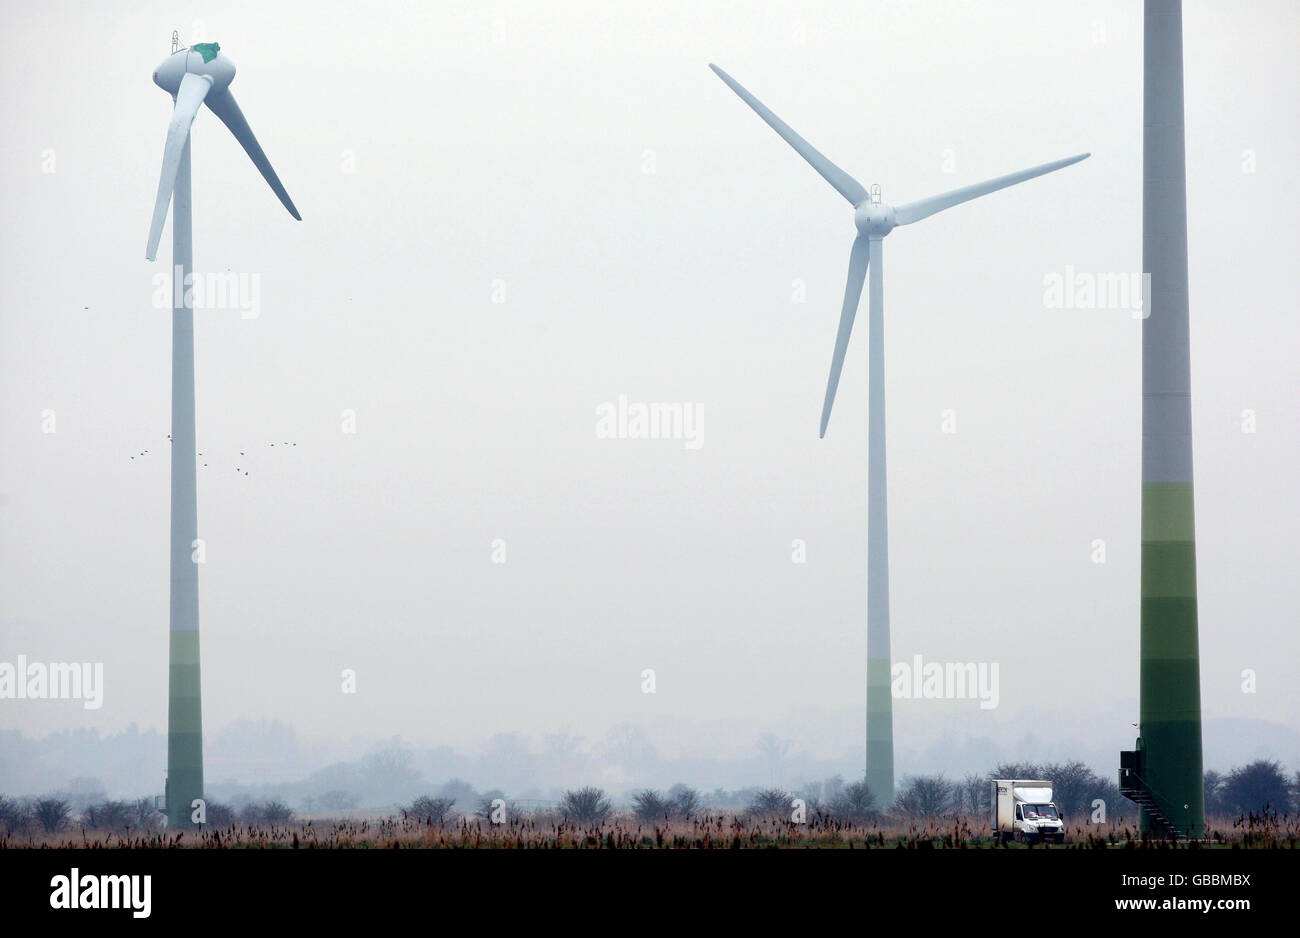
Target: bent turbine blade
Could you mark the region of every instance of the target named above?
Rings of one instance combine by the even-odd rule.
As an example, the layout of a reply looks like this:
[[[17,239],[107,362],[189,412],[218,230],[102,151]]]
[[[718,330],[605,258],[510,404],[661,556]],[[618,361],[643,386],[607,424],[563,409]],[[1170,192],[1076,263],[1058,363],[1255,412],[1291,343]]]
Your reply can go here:
[[[1089,157],[1089,152],[1017,172],[899,206],[896,210],[896,220],[898,227],[913,223],[936,213],[973,199],[1079,162]]]
[[[226,88],[215,92],[207,98],[207,105],[229,129],[244,149],[284,206],[295,219],[302,220],[300,215],[257,140],[230,91]]]
[[[211,78],[187,72],[183,77],[175,97],[174,113],[168,128],[161,173],[146,253],[147,260],[155,260],[163,226],[171,199],[183,151],[187,144],[192,123],[200,107],[212,86]]]
[[[789,144],[821,175],[854,206],[867,199],[869,195],[862,185],[830,161],[724,71],[711,63],[710,68],[746,103]]]
[[[852,247],[843,305],[833,355],[821,420],[819,437],[824,438],[839,381],[850,336],[868,267],[870,242],[866,236],[859,235],[855,240]]]

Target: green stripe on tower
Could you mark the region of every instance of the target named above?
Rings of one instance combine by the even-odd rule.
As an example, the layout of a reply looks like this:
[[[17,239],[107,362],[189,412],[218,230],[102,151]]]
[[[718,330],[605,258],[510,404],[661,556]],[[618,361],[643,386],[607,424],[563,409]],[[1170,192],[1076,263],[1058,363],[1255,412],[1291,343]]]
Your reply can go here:
[[[1143,542],[1174,541],[1194,542],[1194,510],[1193,487],[1191,482],[1166,482],[1145,482],[1142,491],[1142,518],[1141,535]]]
[[[877,809],[885,810],[892,804],[894,793],[891,669],[891,662],[887,659],[868,659],[866,739],[866,783],[876,802]]]
[[[1192,484],[1173,482],[1147,482],[1142,489],[1141,655],[1140,728],[1144,762],[1143,776],[1162,814],[1188,836],[1201,837],[1204,827],[1197,607]]]
[[[174,827],[191,825],[192,802],[204,796],[199,632],[195,630],[171,630],[170,635],[167,807],[168,823]]]

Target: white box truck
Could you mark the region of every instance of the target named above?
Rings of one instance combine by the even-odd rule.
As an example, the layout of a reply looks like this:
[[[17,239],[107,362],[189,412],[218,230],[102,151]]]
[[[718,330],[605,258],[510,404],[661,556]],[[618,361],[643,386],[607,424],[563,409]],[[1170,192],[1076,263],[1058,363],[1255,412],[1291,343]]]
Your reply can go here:
[[[1052,800],[1052,782],[1045,780],[1006,779],[992,779],[991,784],[990,815],[994,841],[1000,845],[1011,840],[1027,843],[1065,843],[1064,820]]]

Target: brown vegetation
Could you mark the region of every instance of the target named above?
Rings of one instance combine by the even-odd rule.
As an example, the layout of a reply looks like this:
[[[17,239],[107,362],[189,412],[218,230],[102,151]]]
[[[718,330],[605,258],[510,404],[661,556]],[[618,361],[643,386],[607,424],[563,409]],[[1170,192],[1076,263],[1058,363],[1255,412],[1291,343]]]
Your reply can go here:
[[[1275,813],[1213,819],[1205,842],[1177,845],[1146,839],[1128,823],[1072,827],[1064,846],[994,848],[983,817],[957,816],[926,821],[884,816],[872,822],[850,823],[811,817],[807,825],[767,820],[749,814],[705,815],[693,820],[646,823],[627,815],[616,815],[603,822],[583,824],[541,812],[497,826],[476,818],[459,818],[440,824],[408,818],[313,820],[283,824],[211,827],[199,833],[158,832],[145,835],[71,827],[50,834],[37,829],[0,836],[0,849],[50,846],[79,848],[338,849],[826,849],[1141,849],[1271,848],[1294,849],[1300,844],[1300,823]]]

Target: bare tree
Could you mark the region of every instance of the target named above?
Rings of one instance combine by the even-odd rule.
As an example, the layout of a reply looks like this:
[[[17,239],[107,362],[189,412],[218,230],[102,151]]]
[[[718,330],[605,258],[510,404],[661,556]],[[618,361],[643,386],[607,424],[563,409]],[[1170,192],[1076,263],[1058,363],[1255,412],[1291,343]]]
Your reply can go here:
[[[266,802],[263,806],[262,814],[264,823],[274,825],[282,825],[289,824],[293,820],[295,813],[289,805],[277,799],[273,799]]]
[[[582,823],[603,823],[612,812],[612,807],[603,790],[595,787],[585,787],[580,789],[564,791],[559,810],[564,816]]]
[[[668,796],[671,802],[673,816],[678,819],[689,820],[699,813],[701,806],[701,800],[697,791],[682,783],[677,783],[669,789]]]
[[[846,785],[838,795],[830,802],[830,813],[835,819],[857,824],[867,822],[876,816],[877,812],[876,800],[865,781],[861,780]]]
[[[11,798],[0,795],[0,834],[10,834],[20,831],[26,824],[26,813],[20,803]]]
[[[232,827],[237,823],[238,818],[234,809],[224,803],[208,801],[205,808],[205,822],[208,827],[222,829]],[[255,811],[255,823],[259,823],[261,819],[260,813]]]
[[[155,807],[154,798],[144,797],[135,800],[132,804],[133,817],[132,822],[132,829],[143,831],[155,831],[164,824],[165,815]]]
[[[998,764],[993,770],[990,777],[1004,779],[1044,779],[1049,777],[1044,774],[1044,768],[1040,763],[1026,762],[1011,762]]]
[[[973,773],[965,776],[960,782],[956,783],[958,808],[962,811],[975,815],[986,815],[990,809],[990,778],[980,774]]]
[[[134,805],[125,801],[110,800],[88,806],[83,817],[87,825],[96,830],[115,832],[122,832],[131,827],[135,819],[136,814]]]
[[[637,819],[644,822],[664,821],[670,818],[673,812],[673,805],[671,800],[665,797],[657,791],[650,789],[646,789],[633,794],[633,812]]]
[[[402,812],[404,817],[421,823],[442,826],[446,821],[455,803],[455,799],[450,797],[435,797],[426,795],[415,799],[413,803]]]
[[[245,806],[241,813],[241,820],[247,827],[283,825],[289,824],[294,819],[294,811],[289,805],[277,799],[272,799],[262,803],[251,802]],[[211,806],[207,810],[209,818],[209,823],[212,823],[211,812]]]
[[[45,832],[51,834],[56,832],[65,826],[69,818],[71,812],[68,802],[54,797],[50,797],[36,800],[32,806],[32,816]]]
[[[896,797],[895,806],[900,813],[915,818],[936,817],[952,811],[956,808],[957,787],[942,775],[918,776],[905,778],[901,789]]]
[[[341,790],[329,790],[317,796],[317,804],[320,809],[326,811],[334,811],[353,810],[359,805],[360,799],[358,795],[352,792]]]
[[[1087,815],[1092,801],[1102,793],[1106,784],[1094,771],[1077,759],[1062,763],[1050,763],[1040,767],[1041,774],[1036,777],[1052,781],[1053,795],[1052,800],[1066,818],[1076,818]]]
[[[759,789],[754,795],[748,807],[747,811],[752,818],[765,820],[789,820],[792,810],[792,797],[790,793],[778,788]]]

